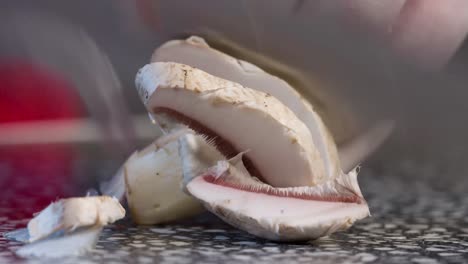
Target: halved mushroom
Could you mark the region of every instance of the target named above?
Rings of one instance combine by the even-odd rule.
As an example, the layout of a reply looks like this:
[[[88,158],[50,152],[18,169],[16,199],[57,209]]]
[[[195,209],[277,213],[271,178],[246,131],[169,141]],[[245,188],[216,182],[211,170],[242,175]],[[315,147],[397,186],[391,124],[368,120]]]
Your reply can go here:
[[[251,176],[242,163],[243,152],[228,161],[222,159],[214,166],[203,171],[193,170],[192,164],[197,163],[200,149],[206,148],[207,143],[192,135],[188,134],[179,138],[179,151],[184,169],[184,177],[187,183],[186,188],[189,193],[201,201],[207,209],[215,214],[228,223],[257,236],[273,240],[287,241],[315,239],[349,227],[357,220],[369,215],[368,206],[363,198],[357,183],[357,174],[355,169],[347,175],[342,174],[336,179],[314,186],[276,188],[262,182]]]

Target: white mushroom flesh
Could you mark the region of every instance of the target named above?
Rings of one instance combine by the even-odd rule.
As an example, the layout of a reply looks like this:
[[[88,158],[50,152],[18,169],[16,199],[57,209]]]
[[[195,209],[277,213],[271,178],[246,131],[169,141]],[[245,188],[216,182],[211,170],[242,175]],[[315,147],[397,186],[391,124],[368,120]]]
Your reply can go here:
[[[179,136],[185,133],[192,133],[187,130],[182,130],[174,133],[163,136],[142,151],[134,153],[127,161],[124,165],[124,171],[126,187],[126,195],[132,217],[137,224],[157,224],[164,223],[192,216],[201,212],[203,208],[197,200],[182,191],[182,171],[181,162],[178,152],[178,144],[177,140]],[[213,159],[212,163],[204,164],[204,166],[211,166],[215,163],[217,159]]]
[[[315,146],[308,128],[295,115],[292,111],[271,95],[245,87],[233,82],[222,79],[186,65],[175,63],[152,63],[142,68],[137,75],[136,84],[142,97],[145,101],[149,111],[153,112],[157,121],[159,111],[168,109],[190,120],[188,125],[193,122],[200,124],[234,146],[238,152],[249,150],[246,156],[262,174],[254,176],[262,177],[265,181],[274,186],[281,187],[313,185],[324,182],[328,179],[323,159]]]
[[[347,174],[342,172],[335,144],[325,125],[309,103],[284,81],[263,71],[254,65],[238,60],[211,48],[201,38],[193,37],[183,41],[171,41],[156,50],[151,63],[139,70],[136,79],[137,89],[150,114],[166,134],[190,128],[194,133],[179,133],[173,147],[178,149],[179,166],[184,177],[184,190],[197,199],[209,210],[227,222],[252,234],[268,239],[285,241],[314,239],[350,227],[356,220],[369,216],[369,210],[358,186],[356,170],[352,170]],[[352,148],[364,154],[367,150],[361,148],[369,142],[364,140]]]

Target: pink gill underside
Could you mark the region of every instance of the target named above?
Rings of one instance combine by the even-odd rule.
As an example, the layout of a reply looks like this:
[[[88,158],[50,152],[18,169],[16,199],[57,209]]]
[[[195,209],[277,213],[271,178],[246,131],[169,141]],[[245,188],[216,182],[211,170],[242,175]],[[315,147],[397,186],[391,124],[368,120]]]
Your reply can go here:
[[[216,177],[210,174],[202,176],[203,180],[208,183],[230,188],[236,189],[248,192],[255,193],[260,193],[273,196],[280,197],[296,198],[297,199],[318,201],[329,202],[334,202],[363,204],[363,199],[357,195],[349,196],[330,195],[326,196],[313,195],[304,193],[279,191],[278,189],[270,188],[257,188],[254,186],[244,185],[238,184],[231,182],[226,181],[221,177]]]

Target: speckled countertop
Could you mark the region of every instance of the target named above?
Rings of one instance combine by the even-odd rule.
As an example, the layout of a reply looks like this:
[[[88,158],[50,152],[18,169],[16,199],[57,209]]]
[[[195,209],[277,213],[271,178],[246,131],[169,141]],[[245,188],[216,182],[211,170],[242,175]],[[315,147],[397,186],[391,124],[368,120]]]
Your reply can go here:
[[[275,243],[255,238],[241,231],[234,229],[208,214],[193,220],[166,226],[136,227],[128,219],[106,228],[102,234],[95,250],[84,256],[77,258],[60,259],[55,263],[157,263],[161,262],[178,263],[237,263],[241,262],[264,263],[334,263],[338,262],[355,263],[377,262],[384,263],[468,263],[468,195],[462,191],[438,190],[427,181],[415,180],[409,175],[393,175],[389,173],[382,173],[377,170],[364,169],[360,177],[361,185],[371,209],[372,217],[359,222],[349,230],[310,243]],[[2,201],[0,208],[0,233],[11,230],[26,223],[24,208],[30,208],[37,201],[32,198],[20,197],[16,192],[15,203]],[[21,244],[0,238],[0,263],[49,263],[49,260],[24,260],[15,257],[13,253]],[[15,194],[11,185],[9,190],[3,188],[2,197]]]

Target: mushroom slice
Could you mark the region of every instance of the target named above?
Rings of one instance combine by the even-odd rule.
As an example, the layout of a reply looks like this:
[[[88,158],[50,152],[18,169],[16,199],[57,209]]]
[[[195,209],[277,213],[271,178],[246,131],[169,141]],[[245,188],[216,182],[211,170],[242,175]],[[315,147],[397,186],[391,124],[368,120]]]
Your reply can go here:
[[[267,239],[281,241],[312,240],[348,228],[357,220],[369,216],[369,209],[357,186],[356,172],[352,171],[347,175],[343,175],[332,181],[312,187],[275,188],[252,178],[242,164],[242,159],[238,156],[229,161],[220,161],[216,166],[212,167],[188,183],[186,187],[188,192],[201,201],[207,209],[215,214],[228,223],[251,234]]]
[[[120,204],[117,199],[107,196],[95,196],[93,197],[82,197],[62,199],[51,204],[29,221],[27,227],[29,235],[29,242],[36,241],[50,236],[61,231],[66,233],[71,232],[81,227],[102,226],[115,222],[125,216],[125,210]]]
[[[184,64],[159,62],[147,65],[138,72],[136,79],[136,86],[147,108],[164,129],[169,129],[170,123],[165,122],[167,116],[187,125],[194,130],[206,135],[214,140],[223,154],[229,158],[242,151],[251,150],[245,155],[246,166],[253,175],[274,186],[284,187],[314,185],[322,183],[334,177],[326,173],[324,159],[315,145],[308,127],[288,108],[270,94],[244,87],[239,84],[213,76],[207,73]],[[333,161],[339,163],[338,159]]]
[[[264,71],[260,68],[248,62],[233,57],[210,47],[202,37],[193,36],[185,40],[173,40],[166,43],[154,51],[152,58],[152,62],[175,62],[192,66],[213,75],[271,95],[275,97],[291,110],[307,127],[312,135],[313,142],[323,160],[324,167],[326,174],[332,177],[338,176],[341,171],[338,163],[334,161],[338,159],[337,151],[333,139],[320,117],[314,110],[311,104],[304,98],[292,87],[285,81]]]
[[[180,219],[195,215],[201,212],[203,208],[199,202],[182,191],[182,168],[178,150],[178,138],[186,134],[192,135],[192,131],[188,129],[181,129],[160,137],[153,143],[141,151],[134,153],[123,166],[126,188],[126,195],[132,217],[137,224],[158,224]],[[200,167],[206,168],[211,166],[224,157],[215,153],[214,156],[210,154],[204,156],[200,155],[200,159],[204,159]],[[193,135],[193,137],[202,140],[201,136]],[[209,144],[206,148],[210,148]]]

